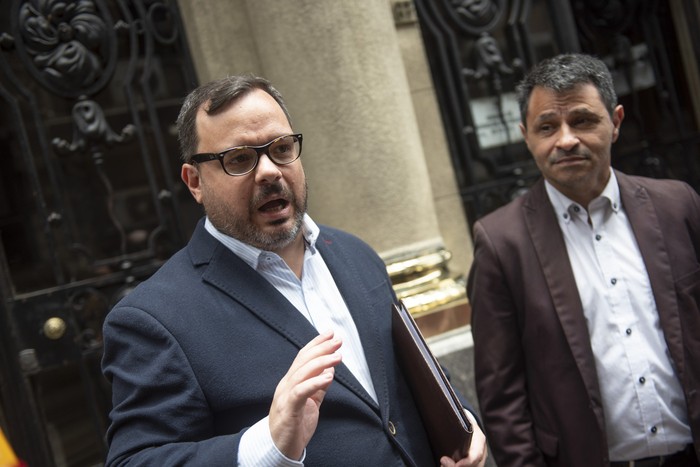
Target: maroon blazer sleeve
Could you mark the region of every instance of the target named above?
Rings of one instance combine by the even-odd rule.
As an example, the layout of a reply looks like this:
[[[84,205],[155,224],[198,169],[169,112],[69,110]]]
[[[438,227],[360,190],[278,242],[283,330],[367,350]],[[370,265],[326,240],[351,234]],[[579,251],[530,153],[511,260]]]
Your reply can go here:
[[[545,466],[545,462],[537,446],[528,404],[525,364],[513,295],[506,282],[503,261],[483,225],[477,222],[474,228],[474,259],[467,286],[469,298],[473,309],[472,326],[474,338],[476,385],[482,415],[491,451],[501,465]]]

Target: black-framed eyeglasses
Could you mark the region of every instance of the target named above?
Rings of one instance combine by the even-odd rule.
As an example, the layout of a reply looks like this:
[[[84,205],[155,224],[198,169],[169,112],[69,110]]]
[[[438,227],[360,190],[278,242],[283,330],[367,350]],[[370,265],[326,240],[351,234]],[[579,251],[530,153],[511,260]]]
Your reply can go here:
[[[227,149],[219,153],[202,153],[191,156],[190,161],[194,163],[201,163],[218,159],[222,167],[227,174],[233,176],[239,176],[247,174],[254,170],[258,163],[259,159],[262,154],[267,154],[270,159],[277,165],[285,165],[290,164],[298,159],[301,155],[303,134],[298,134],[284,135],[274,139],[266,144],[261,146],[240,146]]]

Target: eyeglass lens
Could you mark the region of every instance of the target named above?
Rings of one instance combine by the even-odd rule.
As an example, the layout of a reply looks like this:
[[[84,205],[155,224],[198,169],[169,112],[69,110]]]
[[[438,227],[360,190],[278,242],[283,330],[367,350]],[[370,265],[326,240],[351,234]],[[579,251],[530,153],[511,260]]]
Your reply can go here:
[[[247,147],[235,148],[223,154],[222,161],[225,171],[233,175],[248,173],[256,165],[259,155],[266,152],[268,156],[274,162],[281,165],[288,164],[294,161],[298,158],[300,149],[299,140],[296,136],[290,135],[279,138],[273,141],[268,145],[260,147]]]

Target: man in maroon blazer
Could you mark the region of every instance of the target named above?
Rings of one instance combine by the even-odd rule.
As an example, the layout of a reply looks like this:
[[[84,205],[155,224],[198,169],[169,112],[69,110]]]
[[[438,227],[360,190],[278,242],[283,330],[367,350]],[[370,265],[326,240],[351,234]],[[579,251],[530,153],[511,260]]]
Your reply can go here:
[[[493,456],[498,466],[697,466],[700,455],[700,196],[684,182],[628,176],[611,168],[611,147],[618,137],[625,110],[618,105],[610,74],[601,60],[581,54],[567,54],[548,59],[533,68],[518,87],[522,134],[543,176],[525,195],[476,222],[474,229],[475,255],[467,290],[473,309],[472,330],[474,339],[476,383],[482,415]]]

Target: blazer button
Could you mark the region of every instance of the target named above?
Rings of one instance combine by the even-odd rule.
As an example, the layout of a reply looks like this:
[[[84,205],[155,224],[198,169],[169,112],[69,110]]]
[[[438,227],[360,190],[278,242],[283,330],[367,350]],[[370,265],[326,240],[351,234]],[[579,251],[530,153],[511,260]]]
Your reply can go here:
[[[389,421],[388,424],[388,428],[390,433],[394,436],[396,435],[396,428],[392,421]]]

